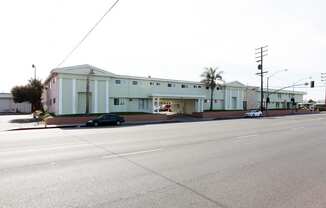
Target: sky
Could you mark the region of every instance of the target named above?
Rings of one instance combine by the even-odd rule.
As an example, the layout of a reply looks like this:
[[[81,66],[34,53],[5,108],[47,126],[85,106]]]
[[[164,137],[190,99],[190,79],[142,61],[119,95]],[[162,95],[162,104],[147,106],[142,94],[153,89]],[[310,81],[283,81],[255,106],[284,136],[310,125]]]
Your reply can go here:
[[[223,78],[228,82],[237,80],[247,85],[260,85],[260,78],[254,74],[258,72],[255,60],[255,49],[268,44],[268,56],[264,58],[265,68],[270,74],[285,69],[289,71],[279,73],[270,79],[270,86],[278,89],[309,77],[316,81],[316,88],[299,87],[295,90],[307,91],[306,99],[324,99],[326,90],[320,79],[320,74],[326,71],[326,40],[326,0],[220,0],[120,0],[117,5],[70,58],[61,66],[68,66],[82,64],[90,64],[117,74],[177,79],[199,81],[204,67],[218,67],[223,73]],[[34,74],[32,64],[36,65],[38,78],[45,80],[51,69],[56,68],[67,54],[113,3],[115,0],[28,0],[13,0],[0,2],[0,56],[1,63],[0,92],[9,92],[13,86],[25,84]]]

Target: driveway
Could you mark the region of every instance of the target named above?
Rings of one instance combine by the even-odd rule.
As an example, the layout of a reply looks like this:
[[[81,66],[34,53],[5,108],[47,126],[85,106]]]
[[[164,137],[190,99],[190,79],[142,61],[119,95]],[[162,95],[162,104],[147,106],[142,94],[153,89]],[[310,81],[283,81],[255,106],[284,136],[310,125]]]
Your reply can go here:
[[[23,128],[34,127],[38,125],[37,122],[34,121],[32,115],[30,114],[28,115],[0,115],[0,131],[4,131],[17,128]]]

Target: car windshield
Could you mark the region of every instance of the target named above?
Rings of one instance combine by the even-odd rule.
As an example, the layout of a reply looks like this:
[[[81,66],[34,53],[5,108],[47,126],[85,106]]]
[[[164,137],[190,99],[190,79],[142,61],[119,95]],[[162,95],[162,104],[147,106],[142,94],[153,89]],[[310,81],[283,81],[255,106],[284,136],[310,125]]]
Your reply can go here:
[[[105,118],[105,114],[101,115],[96,118],[99,119]]]

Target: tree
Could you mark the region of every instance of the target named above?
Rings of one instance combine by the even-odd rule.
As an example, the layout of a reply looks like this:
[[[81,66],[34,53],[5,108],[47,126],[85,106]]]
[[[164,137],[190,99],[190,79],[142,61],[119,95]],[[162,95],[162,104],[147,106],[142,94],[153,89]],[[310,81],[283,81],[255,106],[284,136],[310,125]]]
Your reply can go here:
[[[32,111],[39,110],[43,109],[42,108],[41,98],[43,90],[43,85],[41,81],[41,80],[34,79],[30,79],[27,85],[21,86],[17,86],[13,87],[11,91],[14,101],[15,102],[17,103],[28,102],[32,104]]]
[[[212,112],[213,108],[213,97],[214,91],[216,87],[220,87],[221,86],[219,82],[217,82],[222,80],[222,78],[221,74],[223,73],[222,71],[218,71],[218,68],[206,67],[204,71],[201,76],[203,78],[201,82],[203,82],[207,88],[208,88],[211,90],[210,109]]]

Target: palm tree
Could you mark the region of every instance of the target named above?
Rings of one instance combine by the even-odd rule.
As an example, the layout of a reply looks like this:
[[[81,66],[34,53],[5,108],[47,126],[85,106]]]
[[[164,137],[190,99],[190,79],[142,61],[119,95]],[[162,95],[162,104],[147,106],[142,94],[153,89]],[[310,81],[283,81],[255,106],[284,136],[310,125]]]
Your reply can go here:
[[[213,108],[213,98],[214,90],[215,88],[220,86],[219,82],[217,82],[222,80],[222,78],[221,74],[223,73],[222,71],[218,71],[218,69],[216,66],[215,68],[209,67],[205,67],[205,69],[201,76],[204,79],[200,82],[203,82],[206,86],[208,88],[211,90],[210,109],[212,112]]]

